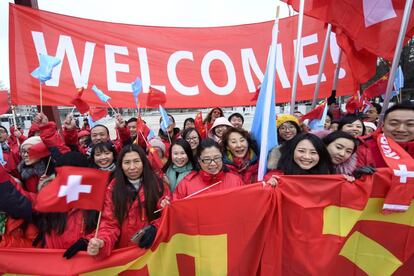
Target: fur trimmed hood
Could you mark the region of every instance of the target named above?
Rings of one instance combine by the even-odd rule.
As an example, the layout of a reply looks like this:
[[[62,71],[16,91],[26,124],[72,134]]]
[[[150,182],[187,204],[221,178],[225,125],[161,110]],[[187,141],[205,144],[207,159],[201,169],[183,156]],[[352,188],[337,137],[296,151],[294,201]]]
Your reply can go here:
[[[281,156],[281,153],[280,149],[281,145],[274,147],[270,152],[268,157],[267,164],[267,169],[270,170],[275,170],[277,169],[277,165],[279,160]]]
[[[334,165],[335,172],[338,174],[353,175],[353,172],[356,170],[357,166],[357,153],[353,153],[348,160],[338,165]]]

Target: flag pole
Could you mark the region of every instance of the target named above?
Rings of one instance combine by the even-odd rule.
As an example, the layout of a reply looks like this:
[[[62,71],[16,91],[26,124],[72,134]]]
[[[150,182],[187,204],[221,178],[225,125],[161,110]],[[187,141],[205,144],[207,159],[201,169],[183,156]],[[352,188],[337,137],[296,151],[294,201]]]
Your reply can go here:
[[[311,109],[314,109],[316,105],[318,98],[320,87],[320,85],[322,77],[325,64],[327,52],[329,45],[330,36],[332,28],[332,25],[328,23],[327,28],[323,51],[322,54],[321,61],[318,74],[317,81],[314,92],[313,100],[312,102]]]
[[[13,104],[11,107],[12,112],[12,116],[14,127],[15,125],[15,130],[17,130],[17,123],[16,118],[15,107]],[[19,148],[20,147],[20,143],[19,138],[16,137],[16,141]]]
[[[200,190],[197,191],[183,198],[183,199],[187,199],[195,195],[202,193],[202,192],[211,188],[221,183],[223,181],[221,180],[217,182]],[[165,208],[163,207],[153,212],[154,214],[159,212],[163,210]]]
[[[341,66],[342,53],[342,49],[340,47],[339,51],[338,58],[336,65],[336,67],[334,75],[334,79],[333,83],[332,90],[337,90],[337,85],[339,77],[339,74]]]
[[[399,35],[397,41],[394,55],[388,81],[382,110],[379,119],[380,123],[382,124],[384,119],[385,111],[387,110],[391,97],[392,90],[395,78],[395,74],[398,67],[401,54],[404,40],[410,15],[413,0],[407,0],[405,6],[402,20]]]
[[[99,211],[99,214],[97,224],[95,233],[94,238],[97,238],[98,234],[98,230],[100,225],[102,213],[102,211]]]
[[[42,94],[42,84],[39,80],[39,84],[40,100],[40,113],[43,113],[43,109]]]
[[[297,38],[296,43],[296,50],[294,71],[293,82],[291,98],[290,109],[290,114],[293,115],[294,109],[295,108],[296,94],[298,78],[298,70],[300,59],[301,42],[302,30],[303,23],[304,9],[304,4],[305,0],[300,0],[300,4],[298,22]]]
[[[106,102],[114,113],[115,114],[120,113],[115,111],[115,110],[109,102],[108,100],[107,102]]]

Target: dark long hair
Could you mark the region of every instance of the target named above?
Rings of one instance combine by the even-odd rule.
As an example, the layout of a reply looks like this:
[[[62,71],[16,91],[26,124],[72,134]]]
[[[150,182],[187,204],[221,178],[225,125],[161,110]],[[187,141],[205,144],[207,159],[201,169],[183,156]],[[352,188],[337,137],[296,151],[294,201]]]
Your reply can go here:
[[[169,149],[169,156],[167,161],[163,168],[163,170],[165,173],[172,164],[172,149],[174,145],[178,145],[182,147],[184,150],[188,158],[188,163],[191,163],[193,169],[196,168],[197,165],[195,160],[194,159],[190,144],[185,140],[181,138],[179,139],[178,139],[172,143]]]
[[[247,140],[249,150],[252,149],[257,156],[259,152],[257,144],[255,140],[253,140],[249,133],[245,130],[243,129],[239,129],[234,127],[230,127],[225,133],[222,139],[221,145],[223,149],[224,154],[225,153],[228,151],[227,146],[230,134],[233,133],[238,133]]]
[[[339,131],[335,131],[329,134],[322,139],[326,147],[333,142],[338,139],[341,138],[347,139],[353,142],[354,144],[353,154],[354,153],[355,153],[357,149],[358,143],[359,145],[359,140],[355,138],[351,135],[348,133],[341,131],[337,130]]]
[[[157,207],[157,202],[164,192],[164,186],[162,180],[157,177],[151,168],[145,152],[140,146],[133,144],[124,147],[118,155],[117,166],[115,173],[115,179],[116,183],[113,189],[112,198],[114,205],[114,214],[121,226],[128,212],[128,206],[130,206],[137,196],[141,213],[143,207],[145,207],[146,215],[149,222],[161,216],[159,213],[153,214]],[[141,185],[139,189],[144,189],[144,193],[145,201],[143,205],[138,194],[132,193],[130,187],[131,185],[122,168],[122,162],[126,154],[132,152],[137,152],[142,162],[143,168]]]
[[[326,148],[321,139],[320,139],[315,135],[310,133],[306,133],[297,135],[291,140],[284,144],[281,149],[281,156],[278,162],[277,169],[282,171],[286,175],[316,174],[331,174],[334,172],[333,167],[330,156]],[[298,144],[304,140],[309,140],[315,148],[319,156],[319,162],[312,168],[308,170],[303,170],[294,160],[294,152]]]
[[[216,107],[212,109],[211,109],[209,113],[208,113],[206,117],[203,121],[204,125],[206,123],[210,123],[213,111],[215,110],[219,110],[220,112],[220,117],[224,117],[224,113],[221,108],[217,107]]]

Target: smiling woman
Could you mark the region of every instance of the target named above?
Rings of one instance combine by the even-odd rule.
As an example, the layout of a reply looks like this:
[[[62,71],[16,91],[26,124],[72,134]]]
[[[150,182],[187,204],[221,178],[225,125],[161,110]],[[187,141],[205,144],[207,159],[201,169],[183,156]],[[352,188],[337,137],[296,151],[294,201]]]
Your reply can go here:
[[[183,179],[177,187],[173,195],[173,199],[181,199],[201,192],[206,193],[214,191],[218,191],[230,188],[237,187],[244,185],[243,181],[238,175],[231,172],[229,170],[223,163],[223,158],[220,145],[212,139],[205,139],[200,144],[197,150],[197,157],[199,166],[198,171],[192,172]]]
[[[232,127],[225,134],[223,138],[224,156],[224,162],[229,169],[234,172],[240,175],[246,184],[255,182],[257,181],[258,165],[258,152],[256,142],[252,139],[247,131],[240,129]]]
[[[315,174],[331,174],[334,172],[330,156],[322,141],[315,135],[310,133],[298,135],[288,143],[284,144],[281,149],[282,154],[278,162],[277,169],[275,170],[271,170],[266,174],[265,179],[266,180],[276,175],[292,175]]]

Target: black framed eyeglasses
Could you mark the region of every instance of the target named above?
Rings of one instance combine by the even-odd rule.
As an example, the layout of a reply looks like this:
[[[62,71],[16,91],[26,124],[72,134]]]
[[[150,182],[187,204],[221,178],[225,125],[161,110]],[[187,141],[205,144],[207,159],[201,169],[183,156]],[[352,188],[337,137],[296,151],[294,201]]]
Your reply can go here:
[[[206,165],[210,165],[213,161],[217,164],[217,163],[221,163],[222,161],[222,156],[216,156],[218,157],[210,158],[200,158],[200,161],[204,164]]]

